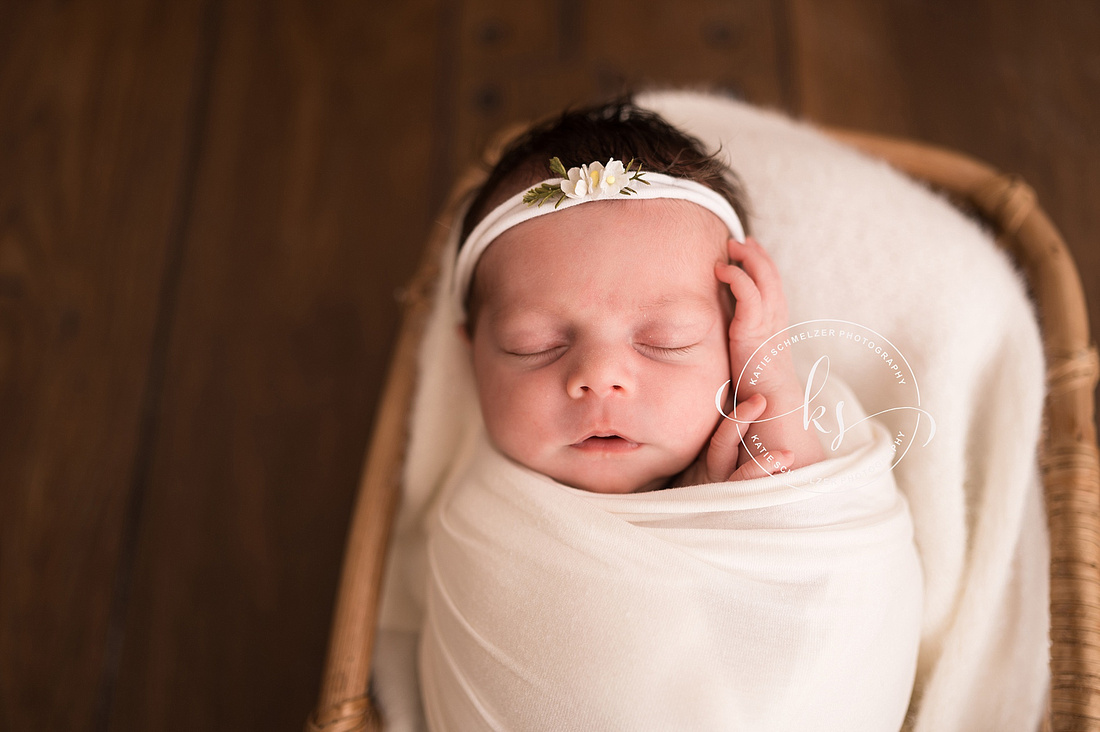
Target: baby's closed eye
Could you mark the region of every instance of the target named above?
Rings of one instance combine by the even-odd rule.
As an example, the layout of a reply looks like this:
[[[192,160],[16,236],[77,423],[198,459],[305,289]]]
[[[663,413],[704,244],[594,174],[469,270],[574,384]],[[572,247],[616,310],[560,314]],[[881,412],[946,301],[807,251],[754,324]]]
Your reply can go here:
[[[633,339],[633,347],[640,353],[649,357],[672,360],[688,356],[700,350],[702,345],[708,338],[715,325],[716,318],[678,318],[673,321],[664,319],[651,323],[636,332]]]
[[[549,363],[561,356],[569,347],[565,344],[545,344],[541,345],[530,345],[502,347],[502,351],[507,355],[525,363]]]
[[[662,358],[672,358],[689,355],[696,350],[700,344],[699,342],[676,345],[676,341],[652,343],[638,342],[634,344],[635,349],[644,355]]]
[[[564,329],[544,322],[540,320],[515,320],[498,324],[492,328],[493,340],[501,353],[524,363],[548,363],[560,357],[569,347],[571,342],[570,333]]]

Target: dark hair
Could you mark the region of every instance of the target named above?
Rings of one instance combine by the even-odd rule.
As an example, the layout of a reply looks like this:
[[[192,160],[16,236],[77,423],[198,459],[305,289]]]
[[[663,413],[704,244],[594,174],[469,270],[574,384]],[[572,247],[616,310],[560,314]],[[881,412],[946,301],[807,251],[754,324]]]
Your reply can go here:
[[[566,111],[559,116],[533,126],[506,146],[486,181],[472,202],[463,220],[461,242],[465,241],[475,226],[492,208],[524,188],[550,177],[549,160],[556,155],[567,169],[596,161],[602,162],[612,157],[626,163],[633,159],[639,162],[643,170],[693,180],[714,190],[729,201],[748,232],[747,204],[739,179],[722,161],[707,152],[700,141],[671,125],[656,113],[637,107],[630,98],[621,98],[604,104]]]

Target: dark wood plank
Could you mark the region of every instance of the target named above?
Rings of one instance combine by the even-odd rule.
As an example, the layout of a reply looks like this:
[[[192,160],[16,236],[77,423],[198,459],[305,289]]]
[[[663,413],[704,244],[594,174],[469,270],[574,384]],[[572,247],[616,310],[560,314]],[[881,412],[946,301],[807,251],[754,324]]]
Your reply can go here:
[[[0,729],[94,730],[110,691],[120,627],[112,621],[124,599],[133,511],[133,470],[140,449],[144,393],[148,390],[158,312],[186,166],[192,74],[200,36],[198,9],[187,4],[166,7],[141,0],[121,0],[96,4],[4,3],[0,31],[0,588]]]
[[[232,0],[221,5],[210,105],[167,372],[118,691],[111,730],[299,730],[316,699],[348,517],[374,407],[396,322],[395,289],[409,277],[430,223],[429,193],[436,173],[432,160],[435,4]]]
[[[598,82],[600,92],[613,91],[616,83],[637,86],[699,87],[724,92],[765,106],[782,106],[787,94],[782,73],[784,46],[783,16],[776,13],[772,0],[754,0],[732,3],[721,0],[695,0],[673,3],[657,0],[623,1],[615,2],[589,3],[580,19],[580,35],[585,53],[583,60]]]
[[[783,105],[787,91],[783,72],[784,22],[769,0],[734,3],[712,0],[669,3],[658,0],[611,0],[595,3],[569,2],[528,4],[473,0],[463,3],[454,20],[458,35],[454,62],[450,68],[455,92],[452,116],[454,135],[453,164],[458,168],[476,159],[489,138],[507,125],[539,118],[571,105],[595,101],[628,89],[683,85],[720,90],[772,106]]]
[[[825,5],[807,0],[795,0],[792,4],[795,81],[801,101],[801,112],[815,121],[908,136],[967,152],[1027,181],[1037,192],[1038,200],[1063,233],[1078,264],[1089,301],[1093,337],[1100,340],[1100,248],[1095,246],[1100,226],[1100,176],[1100,5],[1091,1],[1048,3],[1035,0],[1001,3],[990,0],[968,3],[881,3],[874,0],[846,0]]]

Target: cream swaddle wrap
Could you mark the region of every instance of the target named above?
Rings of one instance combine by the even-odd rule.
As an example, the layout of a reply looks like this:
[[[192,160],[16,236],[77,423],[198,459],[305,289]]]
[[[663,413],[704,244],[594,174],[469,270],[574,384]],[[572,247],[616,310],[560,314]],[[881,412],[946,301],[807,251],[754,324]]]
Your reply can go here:
[[[907,505],[887,468],[892,456],[890,437],[880,425],[870,422],[846,435],[845,454],[787,475],[629,495],[603,495],[570,488],[512,462],[479,439],[468,466],[444,492],[429,529],[427,616],[421,637],[420,674],[422,697],[430,730],[768,730],[882,730],[899,728],[907,707],[915,671],[920,622],[921,580]],[[825,477],[842,480],[855,474],[857,487],[824,493],[806,489]]]

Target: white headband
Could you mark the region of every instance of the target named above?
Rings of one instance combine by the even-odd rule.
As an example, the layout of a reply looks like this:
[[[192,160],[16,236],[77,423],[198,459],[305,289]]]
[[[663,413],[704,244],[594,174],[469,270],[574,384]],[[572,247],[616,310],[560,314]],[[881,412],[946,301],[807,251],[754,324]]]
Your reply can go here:
[[[613,159],[606,166],[596,163],[570,169],[565,176],[546,180],[528,191],[516,194],[488,213],[477,225],[463,243],[455,264],[453,290],[458,312],[465,318],[465,299],[477,263],[486,248],[505,231],[525,221],[586,203],[602,200],[630,200],[679,199],[694,203],[712,212],[722,220],[735,240],[745,241],[743,225],[729,202],[714,190],[694,181],[656,173],[632,171]],[[607,173],[618,172],[618,180]]]

